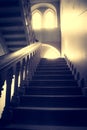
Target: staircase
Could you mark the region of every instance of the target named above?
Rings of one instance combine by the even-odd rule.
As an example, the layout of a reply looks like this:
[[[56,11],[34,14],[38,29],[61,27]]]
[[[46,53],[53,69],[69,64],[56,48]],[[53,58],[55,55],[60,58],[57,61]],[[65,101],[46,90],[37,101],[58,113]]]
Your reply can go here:
[[[31,38],[30,34],[31,32],[29,28],[28,26],[27,28],[26,22],[31,22],[29,21],[30,17],[29,16],[30,12],[29,7],[27,7],[28,6],[30,6],[30,5],[29,1],[21,0],[0,0],[0,37],[5,45],[9,50],[11,52],[17,51],[18,50],[28,45],[29,45],[29,41]],[[26,11],[25,8],[25,4],[28,5],[26,7]],[[32,37],[33,39],[33,36]]]
[[[83,96],[82,93],[81,88],[79,88],[77,83],[74,78],[64,58],[59,58],[55,60],[53,60],[41,59],[41,60],[35,72],[31,82],[30,81],[29,86],[26,87],[24,95],[20,96],[20,101],[19,106],[12,108],[13,114],[11,124],[7,125],[4,129],[8,130],[87,130],[87,97]]]

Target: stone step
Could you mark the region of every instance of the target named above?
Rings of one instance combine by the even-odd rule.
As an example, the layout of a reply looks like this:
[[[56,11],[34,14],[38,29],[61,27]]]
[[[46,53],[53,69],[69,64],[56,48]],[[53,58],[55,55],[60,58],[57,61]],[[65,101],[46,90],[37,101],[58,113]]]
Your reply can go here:
[[[87,100],[87,97],[84,97],[80,95],[75,96],[67,95],[69,96],[63,95],[58,96],[54,95],[23,95],[25,96],[21,96],[20,99],[20,106],[37,107],[50,107],[48,108],[55,107],[53,108],[61,107],[68,108],[66,107],[71,108],[87,108],[87,102],[86,104]]]
[[[71,70],[67,67],[47,67],[49,68],[43,67],[39,67],[35,70],[38,71],[52,71],[52,70],[56,71],[54,70],[59,71],[59,70],[62,71],[67,71]]]
[[[54,126],[50,125],[31,125],[17,124],[12,124],[4,128],[4,130],[87,130],[87,127],[79,126],[58,126],[52,125]],[[1,130],[3,130],[2,128]]]
[[[78,83],[74,80],[33,80],[30,82],[30,86],[76,86],[77,84]]]
[[[37,75],[35,74],[42,75],[47,75],[45,74],[49,75],[47,74],[54,75],[54,74],[57,75],[55,74],[67,75],[71,74],[72,76],[72,72],[70,71],[58,71],[54,70],[56,71],[52,70],[54,71],[50,70],[52,71],[37,71],[33,74]]]
[[[52,80],[50,79],[54,80],[58,80],[56,79],[60,80],[58,79],[63,80],[74,80],[74,76],[72,75],[33,75],[35,76],[31,79],[34,80],[40,80],[44,79],[45,80],[47,79]]]
[[[35,125],[39,124],[37,125],[55,125],[59,126],[57,125],[68,126],[87,126],[87,107],[86,109],[84,108],[48,108],[32,107],[16,107],[18,108],[14,108],[13,111],[13,123],[21,124],[24,123],[22,124],[26,124],[30,125],[29,124]]]
[[[45,87],[41,88],[42,87],[38,88],[39,87],[35,88],[30,87],[25,89],[25,94],[29,95],[33,94],[31,95],[36,95],[34,94],[39,95],[55,95],[53,94],[58,95],[81,95],[82,93],[81,88],[67,88],[69,87],[65,88],[43,88]]]

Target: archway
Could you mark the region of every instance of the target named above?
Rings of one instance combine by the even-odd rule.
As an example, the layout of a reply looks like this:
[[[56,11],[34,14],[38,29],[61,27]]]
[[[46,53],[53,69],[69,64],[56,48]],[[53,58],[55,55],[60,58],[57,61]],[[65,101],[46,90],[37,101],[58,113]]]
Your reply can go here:
[[[42,53],[42,58],[52,59],[56,59],[60,57],[60,53],[59,50],[52,46],[48,44],[42,44],[42,50],[41,55]]]

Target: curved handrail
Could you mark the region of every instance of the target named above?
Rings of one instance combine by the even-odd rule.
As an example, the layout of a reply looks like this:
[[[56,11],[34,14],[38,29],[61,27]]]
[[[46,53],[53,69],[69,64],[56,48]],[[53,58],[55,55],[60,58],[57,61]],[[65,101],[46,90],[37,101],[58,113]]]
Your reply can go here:
[[[5,55],[0,57],[0,95],[2,98],[2,91],[4,88],[4,83],[6,80],[6,89],[5,102],[5,106],[4,110],[5,112],[7,108],[8,108],[12,100],[11,94],[11,90],[13,87],[14,91],[13,96],[14,97],[16,98],[12,98],[16,100],[15,103],[18,103],[17,99],[18,95],[22,89],[25,82],[29,87],[29,83],[32,78],[33,75],[39,62],[41,57],[40,53],[41,47],[41,43],[34,43],[30,45],[13,53]],[[12,86],[13,78],[14,80],[14,86]],[[3,111],[3,116],[5,116],[7,115],[4,115],[4,113]],[[19,81],[20,83],[20,88],[19,85]],[[28,77],[28,81],[27,79]]]
[[[17,51],[13,53],[5,55],[0,57],[0,70],[10,65],[10,64],[15,62],[19,59],[23,57],[28,54],[32,53],[36,50],[41,46],[41,43],[35,43],[30,45],[26,47],[24,47],[24,48]]]

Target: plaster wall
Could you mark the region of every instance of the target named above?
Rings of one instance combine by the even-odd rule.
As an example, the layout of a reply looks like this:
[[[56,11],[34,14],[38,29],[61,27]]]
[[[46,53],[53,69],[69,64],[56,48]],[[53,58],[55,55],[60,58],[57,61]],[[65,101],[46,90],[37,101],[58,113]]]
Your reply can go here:
[[[2,38],[1,36],[0,39],[0,56],[4,55],[8,53],[9,53],[9,51],[6,45],[5,46],[5,42]]]
[[[57,48],[59,52],[60,51],[61,53],[61,45],[60,30],[60,3],[58,2],[48,2],[50,3],[45,4],[47,3],[43,4],[42,3],[40,8],[40,6],[37,5],[39,4],[33,5],[32,6],[32,12],[34,7],[34,10],[37,9],[40,11],[41,11],[42,15],[46,9],[51,8],[51,6],[55,6],[54,7],[56,11],[57,17],[58,27],[54,29],[50,30],[43,29],[39,30],[34,30],[36,38],[41,42],[47,44],[51,45],[52,46]],[[50,21],[52,19],[49,19],[49,23]],[[49,7],[46,6],[49,5]]]
[[[77,71],[79,71],[81,75],[81,77],[83,77],[84,78],[86,82],[86,87],[87,85],[87,0],[61,0],[61,32],[62,48],[62,55],[64,55],[65,54],[72,62],[77,69]]]

